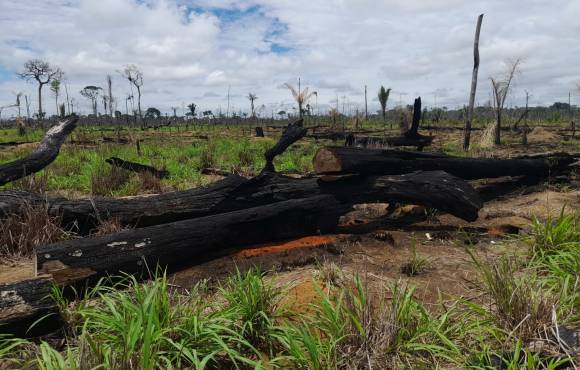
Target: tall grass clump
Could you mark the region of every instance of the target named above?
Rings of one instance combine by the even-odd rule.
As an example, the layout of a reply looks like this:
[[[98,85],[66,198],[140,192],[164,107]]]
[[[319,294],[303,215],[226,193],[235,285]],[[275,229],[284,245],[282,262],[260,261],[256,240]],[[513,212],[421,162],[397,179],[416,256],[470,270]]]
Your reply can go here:
[[[226,301],[230,311],[236,319],[237,330],[251,345],[264,350],[272,350],[273,340],[271,335],[274,330],[274,324],[276,319],[282,316],[283,311],[280,305],[281,294],[281,290],[269,282],[264,279],[264,273],[254,268],[253,268],[242,274],[239,270],[232,276],[227,281],[220,289],[220,293],[222,294]]]
[[[114,192],[120,189],[128,183],[130,179],[130,173],[123,169],[113,166],[99,165],[101,166],[96,167],[90,178],[91,193],[95,195],[103,195],[110,196],[114,194]]]
[[[10,214],[4,217],[0,216],[0,255],[16,257],[26,257],[32,255],[36,247],[58,241],[70,238],[72,233],[66,231],[61,225],[61,221],[60,217],[50,215],[46,204],[33,205],[26,203],[21,208],[20,212]]]

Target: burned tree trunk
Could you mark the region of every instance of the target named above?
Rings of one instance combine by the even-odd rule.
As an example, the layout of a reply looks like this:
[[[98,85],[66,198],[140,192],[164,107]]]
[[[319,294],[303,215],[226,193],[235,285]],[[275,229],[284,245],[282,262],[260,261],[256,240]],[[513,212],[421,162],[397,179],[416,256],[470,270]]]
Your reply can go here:
[[[258,126],[256,127],[255,128],[255,133],[256,137],[264,137],[264,131],[262,127]]]
[[[303,119],[301,118],[288,125],[283,134],[275,146],[265,152],[266,164],[262,172],[275,172],[273,161],[276,156],[281,154],[291,145],[306,135],[307,129],[303,128]]]
[[[121,168],[132,172],[143,173],[148,173],[158,178],[165,178],[169,176],[169,172],[165,170],[159,170],[151,166],[141,164],[124,160],[116,157],[111,157],[105,161],[113,166]]]
[[[317,174],[338,173],[351,173],[381,175],[392,175],[408,173],[416,171],[444,171],[463,179],[469,179],[492,178],[506,176],[526,176],[545,177],[554,171],[566,169],[567,166],[574,162],[573,156],[564,155],[545,158],[497,159],[464,158],[388,150],[379,150],[336,147],[325,147],[318,150],[314,159],[314,168]]]
[[[45,136],[36,149],[30,154],[24,158],[8,163],[0,165],[0,186],[39,171],[46,167],[55,160],[59,153],[60,148],[69,134],[75,129],[78,117],[74,116],[52,127],[47,131]]]
[[[49,214],[61,217],[63,224],[68,226],[76,225],[80,233],[85,234],[98,225],[99,220],[116,219],[123,225],[142,227],[172,222],[190,218],[202,217],[215,213],[233,211],[241,208],[230,208],[223,202],[241,185],[249,180],[233,174],[224,179],[214,183],[207,187],[166,193],[153,196],[118,199],[112,198],[98,197],[91,199],[69,200],[61,198],[48,198],[37,194],[21,191],[10,191],[0,192],[0,217],[21,211],[23,203],[27,203],[34,206],[46,204]]]
[[[116,219],[123,225],[144,227],[239,210],[292,199],[304,198],[322,194],[335,195],[346,203],[384,201],[401,202],[406,201],[439,209],[471,221],[477,217],[477,210],[472,206],[477,200],[477,196],[469,186],[468,190],[462,188],[464,193],[470,200],[457,203],[465,209],[457,212],[451,208],[450,202],[459,180],[448,175],[436,174],[408,174],[403,176],[373,177],[366,178],[358,177],[349,181],[338,181],[332,185],[313,177],[297,179],[270,173],[265,173],[250,180],[232,174],[223,180],[215,183],[206,188],[167,193],[153,196],[122,199],[106,198],[95,198],[91,200],[70,200],[44,197],[26,192],[10,191],[0,193],[0,216],[21,211],[24,202],[34,205],[46,204],[49,214],[59,216],[66,225],[76,225],[81,233],[86,234],[98,224],[99,220]],[[450,198],[439,201],[422,195],[426,186],[434,186],[436,182],[438,187],[437,191]],[[398,190],[390,192],[384,188],[390,186],[407,186],[408,195],[404,195]],[[358,187],[356,192],[349,190],[352,186]]]
[[[123,231],[119,233],[98,237],[64,241],[45,246],[37,250],[36,265],[38,272],[51,274],[57,283],[66,285],[91,278],[108,275],[117,275],[122,272],[133,274],[147,273],[147,269],[154,270],[156,266],[175,268],[185,265],[200,263],[223,253],[225,249],[326,232],[335,229],[340,215],[345,212],[345,207],[328,194],[314,197],[286,201],[253,208],[167,224]]]
[[[394,147],[407,146],[415,146],[421,151],[424,147],[432,144],[433,137],[422,135],[418,133],[418,130],[421,119],[421,97],[415,99],[414,106],[412,123],[410,129],[400,136],[394,137],[355,136],[354,134],[343,135],[346,147],[359,146],[365,147],[373,145],[380,146],[390,146]]]
[[[61,323],[57,315],[46,320],[42,320],[31,329],[31,325],[46,315],[56,313],[56,308],[50,294],[53,283],[48,276],[41,277],[9,284],[0,284],[0,333],[5,334],[11,334],[18,337],[32,337],[58,329]]]

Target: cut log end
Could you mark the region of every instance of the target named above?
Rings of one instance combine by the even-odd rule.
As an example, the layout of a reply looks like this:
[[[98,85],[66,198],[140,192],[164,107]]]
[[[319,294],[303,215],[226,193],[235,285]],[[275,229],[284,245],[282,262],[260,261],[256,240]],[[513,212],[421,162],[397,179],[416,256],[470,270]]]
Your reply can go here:
[[[333,149],[329,147],[323,147],[318,150],[313,160],[313,163],[315,171],[320,174],[325,173],[337,173],[342,171],[342,164],[340,158],[336,156]]]

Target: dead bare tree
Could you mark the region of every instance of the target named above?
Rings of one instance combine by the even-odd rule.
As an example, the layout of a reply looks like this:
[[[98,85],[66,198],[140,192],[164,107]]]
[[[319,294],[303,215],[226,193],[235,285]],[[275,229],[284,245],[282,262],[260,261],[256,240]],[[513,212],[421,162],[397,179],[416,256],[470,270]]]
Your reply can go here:
[[[107,80],[108,92],[109,113],[109,114],[112,120],[113,117],[113,105],[114,99],[112,95],[112,77],[109,75],[107,75],[106,80]]]
[[[469,105],[464,130],[464,135],[463,150],[466,151],[469,149],[470,143],[471,128],[473,119],[473,115],[477,83],[478,72],[480,60],[479,53],[479,39],[482,22],[484,14],[480,14],[477,21],[475,36],[474,41],[474,64],[472,76],[470,96]]]
[[[52,81],[52,80],[61,76],[62,72],[60,68],[52,66],[46,61],[39,59],[31,59],[25,63],[23,72],[16,74],[21,78],[28,81],[34,79],[38,84],[38,104],[39,102],[38,113],[39,119],[43,118],[44,114],[42,110],[42,87]]]
[[[125,66],[124,70],[120,72],[124,78],[126,78],[132,86],[133,86],[137,89],[138,99],[138,114],[141,121],[142,121],[141,98],[141,88],[143,85],[143,74],[136,65],[132,64]]]
[[[491,77],[490,79],[492,87],[493,97],[493,103],[495,112],[496,120],[494,135],[494,145],[500,145],[501,133],[501,124],[504,106],[512,84],[513,79],[521,62],[520,58],[510,64],[504,79],[498,79]]]

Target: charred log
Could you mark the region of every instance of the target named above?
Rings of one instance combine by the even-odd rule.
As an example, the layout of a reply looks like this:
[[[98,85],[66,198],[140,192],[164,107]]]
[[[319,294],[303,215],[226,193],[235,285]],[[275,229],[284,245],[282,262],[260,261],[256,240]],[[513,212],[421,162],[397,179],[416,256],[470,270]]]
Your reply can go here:
[[[460,178],[467,179],[493,178],[507,176],[517,176],[546,177],[555,171],[564,170],[575,161],[573,156],[563,154],[548,157],[532,158],[501,159],[465,158],[389,150],[381,150],[335,147],[325,147],[318,150],[314,159],[314,168],[317,174],[336,173],[354,173],[370,175],[392,175],[408,173],[416,171],[444,171]]]

